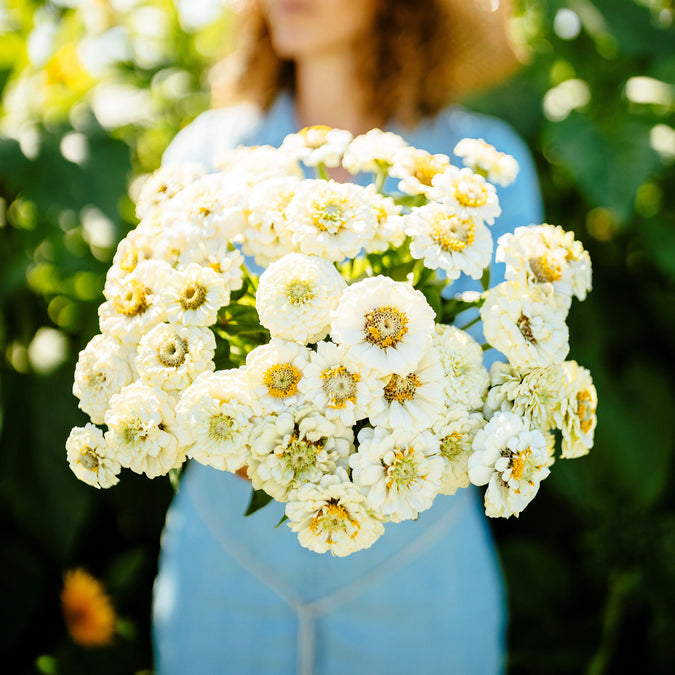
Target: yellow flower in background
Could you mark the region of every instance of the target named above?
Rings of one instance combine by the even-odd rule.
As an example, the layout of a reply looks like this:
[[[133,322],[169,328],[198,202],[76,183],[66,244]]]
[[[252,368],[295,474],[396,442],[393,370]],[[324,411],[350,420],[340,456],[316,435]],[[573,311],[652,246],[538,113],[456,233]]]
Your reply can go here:
[[[63,85],[71,92],[82,93],[94,85],[95,80],[85,68],[77,52],[77,43],[70,42],[59,48],[46,65],[44,70],[46,77],[45,84],[50,85]]]
[[[106,646],[111,643],[115,631],[116,615],[110,599],[101,582],[79,567],[64,574],[64,586],[61,595],[62,609],[67,629],[72,639],[81,646],[90,647]]]

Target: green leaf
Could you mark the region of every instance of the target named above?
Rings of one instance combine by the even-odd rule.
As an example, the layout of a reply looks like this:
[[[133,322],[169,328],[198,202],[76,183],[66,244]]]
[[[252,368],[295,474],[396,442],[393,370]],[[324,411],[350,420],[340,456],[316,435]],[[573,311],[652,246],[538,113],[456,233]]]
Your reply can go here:
[[[268,494],[262,490],[258,490],[252,489],[250,501],[244,514],[244,516],[250,516],[267,505],[273,498]]]

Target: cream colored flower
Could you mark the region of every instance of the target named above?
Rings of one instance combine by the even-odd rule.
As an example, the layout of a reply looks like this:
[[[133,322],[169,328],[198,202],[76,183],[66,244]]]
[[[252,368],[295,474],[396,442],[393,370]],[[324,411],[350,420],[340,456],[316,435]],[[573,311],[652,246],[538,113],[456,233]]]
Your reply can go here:
[[[142,230],[134,229],[119,243],[111,266],[106,275],[106,285],[121,284],[127,275],[134,271],[140,262],[153,258],[154,249],[157,237]]]
[[[132,360],[135,356],[135,352],[116,338],[111,336],[96,335],[80,353],[75,370],[73,393],[80,401],[78,405],[91,419],[96,424],[102,424],[112,396],[135,379]]]
[[[551,473],[548,468],[549,458],[546,441],[540,431],[531,429],[524,419],[514,414],[500,412],[495,414],[483,429],[478,430],[473,442],[473,453],[469,459],[469,478],[474,485],[488,485],[485,495],[486,514],[490,517],[508,517],[519,514],[536,495],[541,481]]]
[[[379,378],[371,374],[370,369],[358,365],[345,358],[346,349],[331,342],[320,341],[315,352],[310,352],[310,363],[305,367],[303,377],[297,385],[306,400],[311,402],[328,420],[339,420],[346,426],[352,426],[357,421],[366,417],[380,384]]]
[[[567,458],[577,458],[588,453],[594,442],[594,434],[597,423],[596,411],[597,407],[597,393],[590,372],[573,361],[563,363],[566,380],[566,402],[562,426],[562,457]]]
[[[76,427],[72,429],[66,442],[67,457],[70,467],[75,475],[84,482],[96,488],[107,488],[117,484],[119,479],[117,477],[121,470],[120,464],[115,460],[108,445],[100,429],[93,425],[88,423],[84,428]]]
[[[160,301],[165,308],[166,316],[170,322],[196,326],[209,326],[215,323],[219,309],[229,303],[230,294],[220,274],[214,270],[192,262],[184,270],[172,272],[165,287],[160,291]]]
[[[258,184],[252,189],[249,199],[247,224],[244,230],[242,249],[245,254],[254,257],[257,264],[263,267],[298,248],[293,243],[286,216],[286,210],[301,182],[299,177],[285,177],[271,178]]]
[[[384,515],[394,522],[416,518],[419,513],[429,508],[439,491],[444,462],[439,453],[439,440],[430,431],[397,430],[393,431],[380,427],[362,429],[358,435],[358,451],[349,458],[353,481],[363,492],[370,507],[376,512]]]
[[[476,410],[482,407],[489,383],[489,375],[487,370],[483,365],[483,352],[481,346],[467,333],[455,327],[436,323],[433,338],[433,343],[439,354],[445,377],[444,381],[445,395],[450,406],[458,405],[463,406],[471,410]]]
[[[407,146],[403,138],[395,133],[383,131],[379,129],[372,129],[365,134],[359,135],[352,140],[346,150],[341,165],[352,174],[364,172],[376,173],[380,170],[386,170],[393,164],[396,153]]]
[[[100,327],[103,334],[117,337],[126,344],[136,345],[144,333],[166,319],[164,306],[159,302],[159,292],[165,286],[171,270],[163,261],[145,260],[137,265],[133,272],[127,275],[121,283],[107,283],[103,290],[107,301],[100,305],[98,310]]]
[[[494,219],[501,214],[501,210],[494,186],[486,182],[483,177],[467,168],[460,169],[454,166],[450,166],[443,172],[433,177],[432,181],[433,189],[429,191],[430,198],[437,200],[448,206],[461,220],[476,219],[482,220],[490,225],[494,224]]]
[[[330,421],[310,404],[291,406],[279,413],[267,415],[257,424],[253,434],[251,459],[248,469],[248,475],[255,489],[262,489],[278,501],[286,502],[292,490],[307,482],[318,484],[324,475],[334,474],[338,467],[347,468],[349,456],[353,449],[353,432],[338,421]]]
[[[433,426],[432,431],[439,441],[441,456],[445,462],[441,483],[440,494],[453,495],[457,489],[467,487],[470,483],[468,471],[468,460],[473,451],[472,444],[477,431],[485,425],[486,421],[481,413],[470,412],[462,406],[456,406],[445,409],[443,413]]]
[[[393,165],[390,170],[390,175],[402,179],[398,185],[399,190],[410,195],[423,194],[427,196],[432,188],[432,181],[434,177],[442,173],[451,166],[448,155],[442,154],[431,154],[426,151],[409,146],[401,149],[395,154]]]
[[[491,262],[493,244],[491,234],[480,218],[459,216],[453,207],[436,202],[432,202],[424,206],[413,209],[406,219],[406,234],[411,237],[410,252],[413,258],[423,259],[425,267],[444,270],[448,279],[457,279],[462,272],[474,279],[480,279],[485,269]]]
[[[376,276],[350,285],[343,293],[337,308],[331,328],[331,339],[346,348],[350,359],[372,369],[382,376],[393,374],[406,376],[415,369],[430,341],[434,326],[434,312],[421,292],[404,282],[396,282],[386,276]]]
[[[364,190],[364,194],[369,201],[376,217],[376,223],[375,234],[366,244],[364,248],[369,253],[381,253],[390,248],[399,248],[405,240],[405,220],[401,215],[402,207],[396,204],[392,198],[378,193],[373,184],[369,184]]]
[[[279,337],[303,344],[316,343],[328,334],[332,317],[346,283],[340,274],[331,263],[318,257],[295,253],[290,253],[269,266],[260,277],[259,284],[256,294],[256,306],[261,324],[269,330],[272,337]]]
[[[369,408],[369,420],[374,425],[395,429],[408,429],[413,428],[417,430],[428,429],[435,423],[444,409],[444,379],[443,370],[438,353],[434,347],[429,345],[422,355],[420,362],[412,371],[405,375],[390,374],[382,378],[378,394],[374,398]]]
[[[141,189],[136,204],[136,214],[140,221],[154,209],[173,197],[185,187],[205,174],[206,168],[197,162],[183,162],[164,165],[158,169],[146,180]]]
[[[219,169],[225,172],[229,172],[229,177],[250,188],[267,179],[284,176],[291,176],[302,177],[302,171],[296,158],[278,148],[267,145],[260,146],[241,146],[234,149],[228,149],[215,158],[214,165]]]
[[[555,427],[560,427],[566,391],[563,364],[557,363],[544,367],[521,369],[507,363],[495,362],[490,370],[491,386],[487,396],[485,411],[490,418],[496,411],[510,411],[525,419],[532,427],[544,432]]]
[[[335,167],[339,166],[343,155],[353,136],[348,130],[337,129],[322,125],[316,125],[301,129],[298,133],[287,135],[280,146],[281,151],[302,162],[307,166],[317,166],[321,163],[327,167]]]
[[[519,170],[519,166],[515,158],[502,152],[497,151],[495,147],[487,143],[482,139],[475,139],[465,138],[454,147],[454,154],[463,158],[464,165],[487,178],[491,182],[506,187],[515,181]]]
[[[138,473],[145,473],[150,479],[165,474],[172,469],[180,467],[185,458],[184,452],[178,445],[176,437],[170,430],[174,421],[174,413],[175,401],[163,390],[137,381],[129,385],[111,399],[111,406],[104,417],[109,430],[104,436],[111,447],[113,457],[124,467],[129,468]]]
[[[202,241],[191,242],[190,246],[183,250],[178,257],[178,269],[186,269],[190,264],[195,263],[215,271],[220,277],[228,291],[232,292],[241,289],[243,282],[243,270],[244,258],[238,250],[232,248],[231,244],[222,240]]]
[[[374,235],[377,220],[362,187],[349,183],[342,184],[331,180],[304,180],[286,209],[287,227],[293,247],[308,255],[317,255],[329,261],[339,261],[356,256]]]
[[[500,237],[496,255],[496,261],[506,263],[506,279],[536,286],[548,294],[553,294],[569,307],[572,295],[584,300],[592,285],[592,273],[590,257],[580,242],[575,240],[573,232],[566,232],[561,227],[545,224],[516,228],[513,233],[509,233]]]
[[[270,412],[280,412],[290,405],[298,405],[304,402],[304,398],[298,387],[309,359],[309,351],[305,346],[278,338],[273,338],[268,344],[257,347],[248,354],[246,360],[248,382],[256,416]]]
[[[149,385],[159,387],[167,391],[186,389],[202,372],[214,370],[215,366],[213,360],[216,345],[214,335],[211,330],[205,327],[163,323],[156,326],[141,338],[136,359],[136,365],[140,378]]]
[[[241,369],[214,372],[204,371],[183,393],[176,406],[175,431],[180,443],[187,451],[188,457],[217,469],[235,472],[249,463],[251,434],[253,426],[251,404],[245,374]]]
[[[372,513],[359,489],[350,481],[344,469],[338,468],[335,474],[324,476],[318,485],[307,483],[291,494],[286,509],[289,527],[297,534],[301,546],[323,554],[328,551],[337,556],[345,556],[362,549],[368,548],[384,533],[384,528],[380,520]]]
[[[544,367],[554,363],[561,363],[565,358],[569,350],[567,326],[565,322],[565,314],[554,300],[535,289],[512,282],[504,282],[489,290],[484,303],[480,310],[485,336],[489,344],[504,354],[514,366],[521,368]]]

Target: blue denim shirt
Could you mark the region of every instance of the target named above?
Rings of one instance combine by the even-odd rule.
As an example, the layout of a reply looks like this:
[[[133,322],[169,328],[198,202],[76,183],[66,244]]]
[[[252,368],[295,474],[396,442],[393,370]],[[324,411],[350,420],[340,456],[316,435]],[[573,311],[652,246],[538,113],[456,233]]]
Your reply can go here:
[[[249,518],[243,518],[251,487],[239,477],[191,462],[168,514],[154,594],[154,637],[158,675],[262,674],[443,673],[492,674],[503,668],[506,612],[503,584],[494,547],[479,496],[474,488],[461,489],[453,496],[441,496],[417,520],[387,525],[385,534],[368,549],[342,559],[302,549],[290,527],[277,526],[285,507],[275,501]],[[513,186],[497,189],[503,213],[492,228],[494,239],[518,226],[541,222],[541,206],[535,170],[525,145],[504,122],[454,106],[410,130],[390,126],[415,147],[452,156],[452,149],[463,137],[482,138],[520,161],[520,174]],[[250,105],[208,111],[179,133],[166,152],[164,162],[198,160],[210,167],[220,151],[240,145],[279,145],[286,135],[298,130],[291,98],[283,95],[266,115]],[[478,281],[462,276],[451,285],[450,294],[481,289]],[[501,264],[492,271],[493,284],[504,278]]]

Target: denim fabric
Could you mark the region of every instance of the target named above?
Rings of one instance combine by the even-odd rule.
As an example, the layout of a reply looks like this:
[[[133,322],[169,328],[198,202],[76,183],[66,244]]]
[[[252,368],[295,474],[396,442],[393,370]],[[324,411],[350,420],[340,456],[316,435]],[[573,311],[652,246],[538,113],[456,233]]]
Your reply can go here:
[[[369,549],[341,559],[303,549],[287,526],[275,527],[283,513],[283,505],[274,502],[247,519],[243,517],[251,486],[236,476],[191,463],[167,516],[154,595],[154,631],[156,668],[159,675],[274,674],[330,675],[395,673],[491,675],[502,671],[506,617],[504,590],[496,554],[477,491],[471,487],[451,497],[441,496],[415,521],[386,525],[386,533]],[[411,131],[392,127],[414,146],[448,155],[462,137],[482,138],[517,158],[521,168],[518,180],[510,188],[497,188],[503,212],[493,228],[494,239],[518,226],[541,222],[541,206],[534,168],[523,142],[502,122],[452,106]],[[297,129],[291,100],[283,95],[265,116],[249,105],[206,112],[178,135],[165,154],[164,161],[199,160],[210,166],[219,151],[239,145],[279,145],[285,135]],[[451,287],[450,294],[479,289],[478,282],[461,276]],[[493,283],[504,278],[499,266],[492,271]]]

